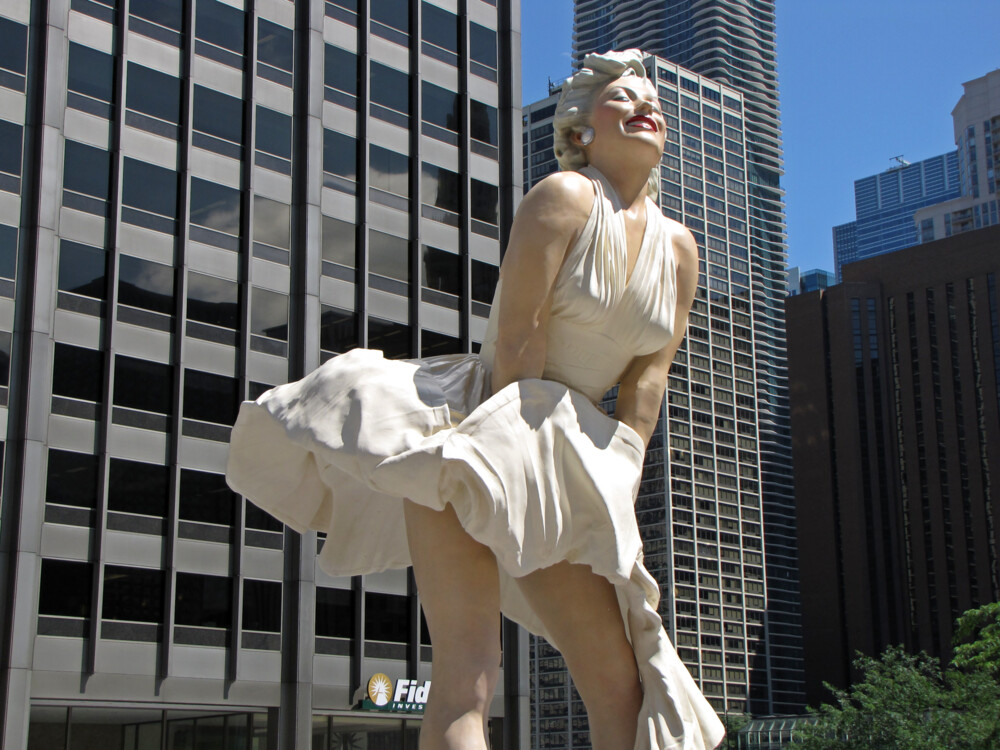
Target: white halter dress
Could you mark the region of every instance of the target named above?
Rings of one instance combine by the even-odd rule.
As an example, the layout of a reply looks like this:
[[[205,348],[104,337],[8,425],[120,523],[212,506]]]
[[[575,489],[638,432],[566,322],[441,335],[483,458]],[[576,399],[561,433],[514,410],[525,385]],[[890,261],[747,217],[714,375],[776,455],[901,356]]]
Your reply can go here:
[[[606,415],[595,404],[636,356],[652,353],[667,344],[673,334],[676,281],[670,224],[650,201],[643,241],[632,273],[626,276],[627,254],[623,208],[612,186],[595,168],[584,168],[597,194],[587,224],[562,264],[554,290],[543,379],[517,381],[491,395],[489,386],[502,284],[498,285],[481,354],[440,356],[419,360],[385,360],[379,351],[359,349],[337,356],[300,381],[279,386],[242,406],[232,435],[227,477],[232,488],[296,530],[316,529],[328,534],[318,561],[332,576],[363,574],[410,565],[401,497],[440,511],[450,503],[467,532],[495,553],[500,571],[502,613],[537,634],[547,633],[512,580],[564,560],[587,565],[614,584],[644,689],[635,750],[713,748],[723,739],[723,726],[670,644],[657,611],[659,588],[642,563],[642,546],[633,507],[642,471],[644,443],[631,427]]]

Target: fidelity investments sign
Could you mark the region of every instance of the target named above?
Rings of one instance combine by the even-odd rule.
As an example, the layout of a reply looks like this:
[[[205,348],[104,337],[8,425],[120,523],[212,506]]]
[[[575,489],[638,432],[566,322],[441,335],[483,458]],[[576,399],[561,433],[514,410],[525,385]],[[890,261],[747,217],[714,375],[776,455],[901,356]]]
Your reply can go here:
[[[367,690],[361,708],[371,710],[423,713],[432,681],[425,681],[421,684],[418,680],[398,679],[394,685],[388,676],[377,672],[368,682]]]

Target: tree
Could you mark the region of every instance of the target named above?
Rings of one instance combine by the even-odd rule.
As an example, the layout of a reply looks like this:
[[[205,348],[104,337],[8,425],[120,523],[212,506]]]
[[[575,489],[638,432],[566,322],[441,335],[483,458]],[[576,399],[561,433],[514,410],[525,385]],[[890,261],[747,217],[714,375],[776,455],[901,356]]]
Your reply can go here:
[[[936,659],[923,652],[912,656],[899,646],[887,648],[878,659],[859,653],[854,665],[861,675],[861,680],[846,691],[828,686],[836,702],[819,707],[817,724],[797,730],[796,745],[804,750],[841,750],[845,748],[884,748],[896,750],[974,750],[1000,747],[1000,604],[991,604],[964,614],[956,623],[955,660],[944,671]]]

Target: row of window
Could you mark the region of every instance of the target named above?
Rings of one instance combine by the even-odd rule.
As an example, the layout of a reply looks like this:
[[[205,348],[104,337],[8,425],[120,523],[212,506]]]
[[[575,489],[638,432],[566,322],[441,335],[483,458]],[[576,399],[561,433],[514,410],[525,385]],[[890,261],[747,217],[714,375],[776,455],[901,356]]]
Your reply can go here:
[[[161,624],[164,617],[164,590],[166,571],[161,570],[105,564],[101,619]],[[232,577],[178,572],[174,582],[174,624],[181,626],[227,629],[232,625]],[[42,562],[38,615],[45,616],[88,619],[92,616],[94,563],[45,558]],[[406,596],[367,591],[364,595],[365,618],[363,630],[365,640],[401,643],[409,643],[410,610],[414,600]],[[242,630],[247,631],[279,633],[281,629],[281,582],[244,578],[242,586]],[[338,638],[355,638],[354,595],[350,590],[316,587],[316,636]],[[421,642],[430,645],[425,625],[421,630]]]
[[[178,200],[179,176],[176,171],[125,156],[122,165],[122,221],[170,234],[175,232],[179,209]],[[107,216],[111,175],[111,154],[106,150],[67,139],[64,152],[63,205],[100,216]],[[192,239],[237,250],[241,219],[241,191],[192,176],[190,194],[190,219],[192,226],[209,232],[192,232]],[[374,199],[401,210],[407,210],[410,193],[410,158],[372,143],[369,148],[369,177]],[[424,162],[420,173],[424,204],[448,213],[431,212],[428,217],[458,226],[461,209],[461,194],[464,180],[459,173]],[[286,251],[290,248],[291,212],[289,205],[258,195],[254,195],[253,242]],[[357,140],[335,131],[325,130],[323,159],[324,172],[339,179],[331,187],[351,192],[358,175]],[[485,233],[475,222],[495,227],[490,233],[495,234],[498,221],[499,187],[471,177],[468,184],[471,213],[475,230]],[[0,172],[4,166],[9,145],[0,148]],[[17,153],[11,156],[20,169],[20,142],[17,138]]]
[[[194,16],[195,50],[198,54],[237,69],[243,69],[246,49],[246,17],[244,11],[217,0],[196,0]],[[292,85],[294,67],[294,33],[292,29],[264,18],[257,18],[257,74],[282,85]],[[161,0],[132,0],[129,5],[129,30],[172,46],[181,46],[183,39],[183,8],[180,4],[166,3]],[[424,1],[421,5],[423,53],[449,64],[457,65],[461,22],[458,16]],[[371,0],[370,9],[372,33],[404,46],[409,46],[410,0]],[[469,27],[470,72],[495,82],[497,65],[497,36],[496,31],[471,21]],[[5,41],[10,40],[10,51],[0,63],[8,63],[15,71],[24,59],[24,34],[17,28],[1,28],[0,33]],[[356,25],[356,1],[328,2],[327,14]],[[115,22],[113,7],[95,3],[77,3],[73,8],[111,23]]]

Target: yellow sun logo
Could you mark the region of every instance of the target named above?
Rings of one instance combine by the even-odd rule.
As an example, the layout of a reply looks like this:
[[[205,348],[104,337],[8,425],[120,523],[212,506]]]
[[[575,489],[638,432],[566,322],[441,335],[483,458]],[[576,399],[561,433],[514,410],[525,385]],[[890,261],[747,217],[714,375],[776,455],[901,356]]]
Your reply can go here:
[[[368,695],[372,702],[379,707],[387,705],[389,702],[392,689],[392,684],[389,678],[384,674],[380,673],[376,673],[370,679],[367,687]]]

